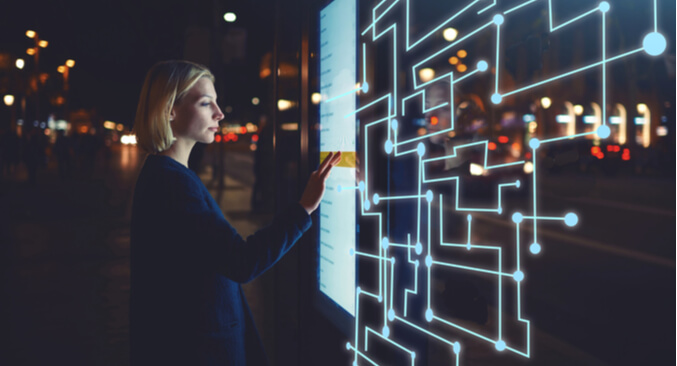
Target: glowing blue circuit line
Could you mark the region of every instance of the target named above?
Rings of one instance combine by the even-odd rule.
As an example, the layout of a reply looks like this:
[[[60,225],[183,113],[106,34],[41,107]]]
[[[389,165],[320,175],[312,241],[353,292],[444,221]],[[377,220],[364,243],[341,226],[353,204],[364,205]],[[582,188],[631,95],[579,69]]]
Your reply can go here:
[[[507,183],[499,184],[498,189],[498,213],[500,214],[502,213],[501,196],[502,188],[505,187],[514,187],[519,188],[520,184],[519,185],[519,181],[517,181],[513,183]]]
[[[445,320],[434,315],[433,314],[433,319],[441,322],[448,325],[463,331],[467,333],[475,336],[488,342],[495,344],[497,342],[492,339],[475,332],[453,323]]]
[[[395,319],[400,321],[408,325],[413,328],[431,336],[453,347],[454,346],[454,342],[449,341],[439,336],[420,327],[396,315]]]
[[[362,57],[363,55],[363,68],[362,72],[363,76],[363,84],[367,82],[367,77],[366,58],[366,45],[363,41],[362,45],[363,47]]]
[[[506,97],[541,85],[554,81],[558,79],[578,73],[595,67],[601,65],[605,64],[630,55],[636,53],[641,52],[644,48],[639,48],[632,51],[627,52],[609,59],[603,60],[595,63],[551,78],[546,80],[541,81],[504,94],[502,94],[502,97]]]
[[[498,94],[499,76],[500,72],[499,71],[500,65],[499,61],[500,57],[500,28],[501,28],[500,24],[496,24],[496,55],[495,70],[496,68],[495,75],[495,93]]]
[[[363,36],[367,33],[370,28],[372,29],[372,40],[375,36],[375,25],[381,18],[387,14],[390,9],[400,1],[396,0],[377,18],[375,18],[375,14],[376,10],[387,0],[382,0],[372,11],[372,23],[360,34]]]
[[[573,139],[579,137],[596,134],[596,131],[592,131],[588,132],[571,135],[565,136],[543,140],[540,143],[542,144],[554,142],[562,140],[571,139]]]
[[[365,327],[365,352],[368,351],[368,339],[367,334],[368,332],[373,334],[401,349],[408,353],[411,356],[414,352],[393,341],[388,337],[385,337],[379,333],[368,327]],[[412,358],[412,366],[414,365],[414,362],[415,358]]]
[[[403,98],[402,98],[401,102],[402,106],[402,116],[406,116],[405,103],[407,100],[412,98],[418,95],[423,94],[423,95],[422,99],[425,100],[425,89],[423,89],[421,90]]]
[[[533,173],[532,171],[533,181],[532,187],[533,195],[533,227],[534,239],[533,243],[538,243],[537,236],[537,199],[536,201],[537,193],[537,176],[536,172],[537,168],[536,161],[536,148],[532,148],[532,155]]]
[[[508,10],[504,12],[504,14],[508,14],[521,8],[538,0],[530,0]]]
[[[393,100],[397,101],[397,55],[397,23],[394,23],[389,27],[379,34],[373,37],[373,41],[377,40],[383,35],[392,29],[393,43],[393,94]],[[394,109],[393,114],[397,116],[397,103],[394,103]],[[394,3],[387,9],[389,10],[394,4]],[[392,112],[389,109],[388,113]],[[389,108],[391,105],[389,102]]]
[[[467,219],[468,227],[467,244],[467,249],[470,250],[471,248],[471,241],[472,223],[472,216],[470,215],[468,215],[468,221]]]
[[[497,278],[498,286],[498,310],[497,308],[498,314],[498,340],[502,340],[502,284],[503,282],[500,276]],[[498,273],[502,273],[502,250],[503,249],[499,248],[497,262],[498,260]],[[513,277],[513,274],[507,274],[508,276]],[[501,275],[506,276],[506,273]]]
[[[342,192],[344,190],[355,190],[360,188],[357,186],[353,186],[355,187],[341,187]]]
[[[395,200],[405,199],[409,199],[422,198],[426,196],[424,194],[423,196],[417,195],[410,195],[408,196],[400,196],[380,197],[379,199],[380,201]]]
[[[414,84],[414,90],[427,84],[427,82],[419,86],[417,83],[416,72],[416,68],[422,64],[432,59],[442,53],[455,46],[459,43],[464,41],[470,37],[490,26],[495,22],[491,21],[486,23],[465,36],[452,43],[430,56],[422,60],[413,66],[412,67],[412,72]],[[435,81],[437,79],[430,80],[428,83]]]
[[[467,266],[451,263],[435,261],[433,259],[433,265],[437,265],[455,268],[462,269],[470,271],[479,272],[499,276],[509,277],[513,278],[513,274],[509,273],[503,273],[499,271],[494,271],[476,267]],[[500,254],[500,247],[499,252]]]
[[[475,4],[480,0],[476,0],[472,2],[464,8],[460,10],[460,11],[444,21],[440,23],[437,27],[421,38],[413,44],[409,46],[409,10],[410,6],[409,5],[410,1],[408,0],[406,2],[406,11],[407,25],[405,30],[407,35],[406,42],[407,43],[406,48],[407,52],[416,46],[436,32],[449,22],[466,11]]]
[[[493,3],[489,5],[483,9],[477,12],[477,14],[481,14],[483,12],[496,5],[496,0],[493,0]]]
[[[356,87],[356,88],[341,94],[333,97],[325,101],[324,103],[328,103],[348,95],[353,94],[360,90],[361,89],[360,87]]]
[[[526,162],[522,160],[520,161],[509,163],[488,166],[487,167],[485,162],[485,166],[483,169],[488,170],[507,167],[510,166],[522,165]],[[486,162],[486,154],[485,156],[485,160]]]
[[[355,350],[356,354],[363,358],[372,364],[373,365],[378,366],[380,366],[363,353],[361,352],[351,345],[350,348],[354,350]],[[355,364],[357,361],[357,355],[355,358]]]
[[[441,108],[446,106],[450,104],[447,102],[445,102],[441,104],[433,107],[429,109],[423,108],[423,113],[425,113]]]
[[[657,29],[657,0],[654,0],[654,32],[658,32]]]
[[[401,244],[389,243],[389,248],[390,246],[394,247],[398,247],[407,248],[409,249],[412,248],[412,247],[406,244]]]
[[[390,285],[391,283],[390,290],[390,309],[393,309],[393,295],[394,291],[393,287],[394,279],[394,271],[395,261],[393,260],[391,260],[391,278]]]
[[[540,220],[546,220],[561,221],[565,221],[565,218],[563,217],[552,217],[542,216],[538,216],[537,219]],[[530,216],[523,216],[523,219],[533,219],[536,217]]]
[[[453,128],[449,128],[447,129],[441,130],[433,133],[427,134],[420,136],[407,140],[395,143],[397,147],[398,146],[406,144],[417,141],[426,139],[430,137],[446,133],[453,131]],[[416,151],[416,149],[413,150]]]
[[[603,77],[602,86],[602,94],[603,92],[602,101],[602,106],[606,106],[606,31],[605,32],[606,26],[606,13],[602,13],[602,61],[605,62],[602,66],[602,79]],[[606,107],[602,109],[602,125],[606,125],[607,121],[606,114]]]
[[[359,346],[358,340],[359,322],[359,299],[361,292],[361,291],[360,287],[357,287],[356,290],[356,297],[355,295],[356,301],[355,324],[355,346],[357,346],[353,349],[356,351],[354,358],[354,362],[356,363],[357,361],[358,351],[356,347]]]
[[[388,258],[386,257],[372,254],[363,252],[355,251],[354,254],[359,256],[363,256],[369,258],[381,260],[387,260]]]
[[[550,32],[553,32],[564,27],[577,21],[598,11],[599,11],[599,7],[595,7],[595,8],[572,19],[553,28],[552,26],[552,22],[551,20],[550,27]],[[549,0],[550,3],[553,0]]]
[[[418,273],[418,265],[415,265],[415,276],[414,283],[415,281],[415,286],[413,291],[410,289],[405,289],[404,308],[404,315],[406,318],[407,314],[407,310],[408,296],[409,294],[413,294],[418,295],[417,291]]]
[[[384,263],[383,268],[383,272],[382,276],[383,282],[383,287],[384,291],[382,301],[383,299],[383,315],[384,325],[387,325],[387,313],[388,291],[388,283],[387,268],[387,264]],[[384,253],[384,257],[385,255],[386,257],[387,249],[382,249]]]
[[[475,69],[469,73],[458,79],[457,79],[452,83],[454,84],[458,83],[469,77],[470,77],[479,72],[479,71],[477,68]]]
[[[388,99],[392,97],[392,93],[389,93],[355,110],[345,115],[344,118],[346,118],[350,116],[358,113],[370,107],[379,102],[383,101],[384,99]]]

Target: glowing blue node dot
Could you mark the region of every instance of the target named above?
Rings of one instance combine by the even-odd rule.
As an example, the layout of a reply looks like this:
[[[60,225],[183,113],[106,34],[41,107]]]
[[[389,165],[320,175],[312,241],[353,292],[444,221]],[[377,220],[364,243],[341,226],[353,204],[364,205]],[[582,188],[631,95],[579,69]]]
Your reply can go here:
[[[350,350],[351,346],[349,342],[347,342],[346,345],[346,349],[349,350]]]
[[[396,261],[394,257],[393,256],[390,260],[392,264],[395,264]]]
[[[597,134],[599,137],[604,139],[609,137],[611,132],[609,127],[606,125],[600,125],[597,130]]]
[[[416,261],[415,259],[415,267],[417,267],[418,268],[420,263],[419,262],[418,258]]]
[[[383,249],[387,249],[389,246],[389,241],[387,237],[384,237],[382,240],[381,244],[383,248]]]
[[[378,205],[380,201],[380,196],[378,194],[374,194],[373,197],[373,201],[375,205]]]
[[[532,254],[536,254],[540,253],[541,249],[541,248],[540,244],[536,243],[534,243],[530,245],[530,250]]]
[[[398,128],[398,121],[396,119],[392,119],[394,120],[391,120],[391,124],[390,124],[392,129],[395,130],[399,129]]]
[[[395,315],[395,313],[393,309],[390,309],[388,312],[388,318],[390,322],[394,321]]]
[[[571,227],[575,226],[578,222],[578,216],[574,213],[568,213],[567,215],[566,213],[564,220],[566,225],[570,227]]]
[[[493,17],[493,21],[496,25],[500,25],[504,23],[504,17],[500,14],[498,14]]]
[[[497,210],[497,212],[500,216],[501,215],[503,211],[502,208],[503,207],[499,207]]]
[[[352,248],[350,248],[349,252],[350,256],[353,256],[354,254],[354,249]]]
[[[378,302],[381,303],[383,299],[381,294],[380,296],[379,294],[378,298]]]
[[[471,249],[471,243],[467,243],[466,248],[469,252]]]
[[[416,254],[419,255],[422,253],[422,245],[419,241],[419,243],[416,243],[415,248]]]
[[[382,330],[382,333],[385,338],[388,338],[390,333],[389,328],[388,326],[384,326]]]
[[[362,86],[362,93],[366,93],[365,94],[369,91],[369,84],[366,82],[364,82]]]
[[[467,221],[470,222],[472,221],[472,217],[469,213],[467,216]]]
[[[368,199],[364,201],[364,208],[365,210],[369,210],[371,205],[369,200]]]
[[[646,53],[652,56],[656,56],[661,54],[666,50],[667,44],[665,37],[659,33],[655,32],[652,32],[645,36],[643,42],[643,47]]]
[[[514,272],[513,277],[517,283],[523,280],[524,279],[524,275],[523,272],[518,270],[519,271]]]
[[[482,72],[486,71],[488,68],[488,64],[487,62],[482,60],[477,63],[477,69]]]
[[[365,184],[364,181],[360,181],[358,184],[358,188],[360,192],[363,192],[365,188]]]
[[[532,138],[529,142],[529,146],[534,150],[539,148],[540,146],[540,141],[536,138]]]
[[[417,152],[419,156],[423,156],[425,154],[426,150],[426,149],[425,145],[421,142],[420,142],[417,147]]]
[[[415,352],[411,352],[411,357],[413,361],[416,357],[416,353]]]
[[[502,351],[505,350],[506,346],[505,342],[503,340],[499,340],[496,344],[495,346],[498,351]]]
[[[599,4],[599,10],[602,12],[608,12],[610,8],[609,2],[603,1]]]
[[[361,287],[357,287],[356,290],[356,291],[358,294],[361,293],[362,289],[361,291]]]
[[[521,184],[521,182],[522,181],[518,180],[515,182],[516,188],[520,188]]]
[[[342,190],[342,186],[341,185],[337,185],[337,191],[339,194]]]
[[[426,198],[427,202],[432,202],[433,198],[433,194],[431,190],[428,190],[426,193]]]
[[[502,96],[500,94],[496,93],[492,95],[491,98],[492,103],[497,104],[501,103],[502,99]]]
[[[431,322],[433,319],[433,315],[432,308],[431,310],[430,308],[426,310],[425,317],[428,322]]]
[[[393,149],[393,144],[391,140],[386,140],[384,147],[386,154],[391,154],[391,153]]]
[[[523,220],[523,215],[521,213],[517,212],[515,212],[512,217],[512,219],[514,223],[521,223]]]
[[[429,255],[427,255],[425,260],[426,266],[431,267],[432,265],[432,257]]]
[[[358,366],[358,364],[356,360],[353,362],[353,366]]]
[[[460,353],[460,349],[461,347],[459,342],[454,342],[453,349],[453,350],[455,354],[459,354]]]

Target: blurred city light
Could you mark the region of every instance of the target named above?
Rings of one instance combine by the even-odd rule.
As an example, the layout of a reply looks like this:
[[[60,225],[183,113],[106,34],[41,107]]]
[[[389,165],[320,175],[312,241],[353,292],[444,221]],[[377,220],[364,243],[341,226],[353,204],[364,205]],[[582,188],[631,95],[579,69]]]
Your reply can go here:
[[[75,63],[75,61],[71,59],[68,59],[65,64],[67,67],[72,68],[74,67]]]
[[[20,58],[16,60],[15,64],[18,69],[23,69],[25,65],[25,61],[22,59]]]
[[[44,40],[40,40],[38,44],[40,48],[46,48],[48,45],[48,41]]]
[[[584,109],[582,105],[574,105],[574,113],[578,116],[582,115],[584,111]]]
[[[27,54],[33,56],[31,55],[35,55],[36,51],[35,48],[28,48],[26,51]]]
[[[57,67],[57,71],[60,73],[64,73],[66,69],[67,68],[63,65]]]
[[[541,105],[544,109],[548,109],[551,105],[551,99],[548,97],[545,97],[541,98]]]
[[[451,28],[446,28],[443,32],[443,36],[446,41],[450,42],[455,40],[458,34],[458,31],[454,28],[449,27]]]
[[[456,65],[459,61],[459,59],[455,56],[453,56],[449,58],[448,61],[451,65]]]
[[[224,19],[225,21],[230,23],[235,22],[237,18],[235,13],[229,12],[228,12],[224,14]]]
[[[34,38],[36,34],[35,32],[31,30],[27,30],[26,32],[26,36],[29,38]]]
[[[15,96],[9,94],[5,95],[3,99],[4,99],[4,103],[8,106],[12,106],[14,102],[14,97]]]
[[[433,69],[429,68],[424,68],[420,70],[419,71],[419,76],[422,82],[427,82],[433,79],[435,75],[435,73]]]
[[[259,105],[260,101],[261,100],[257,97],[253,97],[251,101],[253,105]]]
[[[646,104],[642,103],[638,103],[640,104],[637,104],[637,109],[638,113],[644,113],[646,112],[648,108]]]
[[[293,102],[283,99],[279,99],[277,104],[278,108],[280,111],[284,111],[289,109],[293,107]]]
[[[469,171],[470,169],[470,174],[474,176],[479,176],[483,175],[485,170],[484,169],[480,164],[471,163],[470,166]]]
[[[316,105],[320,103],[322,98],[320,93],[316,92],[311,95],[311,99],[312,103]]]
[[[467,66],[464,64],[461,64],[457,65],[457,71],[462,73],[463,72],[467,71]]]
[[[290,123],[283,123],[281,126],[282,130],[287,131],[297,131],[298,129],[298,123],[292,122]]]
[[[529,161],[526,161],[524,165],[523,170],[525,174],[529,174],[533,172],[533,163]]]
[[[107,129],[114,130],[116,127],[116,123],[111,121],[105,121],[103,124],[104,128]]]
[[[467,51],[466,51],[462,49],[457,52],[457,56],[460,58],[465,58],[467,55]]]

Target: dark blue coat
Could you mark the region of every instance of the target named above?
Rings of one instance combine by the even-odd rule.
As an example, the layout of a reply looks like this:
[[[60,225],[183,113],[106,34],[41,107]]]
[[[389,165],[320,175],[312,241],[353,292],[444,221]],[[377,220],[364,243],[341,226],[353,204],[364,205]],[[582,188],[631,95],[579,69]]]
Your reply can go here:
[[[272,223],[244,240],[226,220],[221,210],[196,174],[170,157],[150,154],[146,159],[137,181],[134,193],[131,224],[131,274],[130,319],[131,365],[254,365],[267,364],[265,353],[240,284],[252,280],[276,263],[293,245],[311,225],[310,215],[297,203],[275,217]]]

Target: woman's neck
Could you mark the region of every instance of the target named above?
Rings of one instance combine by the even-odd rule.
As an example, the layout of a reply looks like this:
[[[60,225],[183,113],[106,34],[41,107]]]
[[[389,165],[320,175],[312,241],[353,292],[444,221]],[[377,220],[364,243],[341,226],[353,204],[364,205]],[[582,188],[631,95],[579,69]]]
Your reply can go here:
[[[178,162],[188,168],[188,161],[191,151],[195,144],[195,142],[184,141],[183,139],[177,139],[172,145],[169,149],[159,153],[161,155],[169,156]]]

